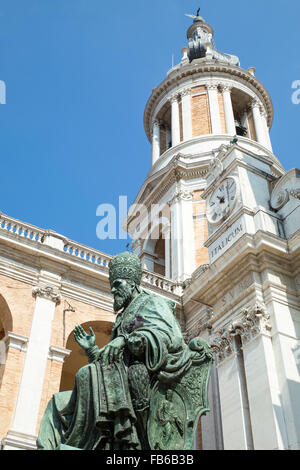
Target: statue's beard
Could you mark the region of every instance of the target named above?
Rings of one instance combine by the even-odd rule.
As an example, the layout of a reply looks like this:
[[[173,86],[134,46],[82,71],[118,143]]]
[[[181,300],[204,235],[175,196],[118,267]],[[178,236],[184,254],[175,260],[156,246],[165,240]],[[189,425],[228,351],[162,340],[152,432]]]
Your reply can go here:
[[[119,289],[114,295],[114,310],[117,314],[120,310],[126,308],[130,302],[132,298],[132,294],[130,290],[128,289]]]

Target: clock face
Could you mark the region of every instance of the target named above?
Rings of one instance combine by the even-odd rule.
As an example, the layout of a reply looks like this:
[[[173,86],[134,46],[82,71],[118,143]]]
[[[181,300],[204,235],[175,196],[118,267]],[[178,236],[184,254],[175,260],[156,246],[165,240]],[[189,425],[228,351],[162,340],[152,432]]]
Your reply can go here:
[[[224,220],[230,213],[234,206],[236,201],[237,193],[237,183],[233,177],[226,178],[212,194],[208,201],[207,212],[207,216],[209,223],[213,224],[217,224]]]

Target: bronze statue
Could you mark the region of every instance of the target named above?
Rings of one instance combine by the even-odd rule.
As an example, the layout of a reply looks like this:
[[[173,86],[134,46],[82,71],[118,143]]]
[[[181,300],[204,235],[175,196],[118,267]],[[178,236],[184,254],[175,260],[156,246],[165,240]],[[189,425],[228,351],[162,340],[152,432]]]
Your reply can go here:
[[[118,312],[109,343],[101,349],[96,346],[93,330],[88,335],[81,326],[75,327],[74,336],[79,345],[85,350],[89,363],[77,372],[73,390],[54,394],[48,405],[42,421],[38,438],[38,449],[68,449],[72,448],[89,450],[192,449],[194,432],[200,415],[208,411],[207,392],[212,356],[210,349],[202,339],[196,338],[186,345],[175,315],[175,303],[141,289],[142,268],[139,258],[132,253],[126,252],[115,257],[111,262],[109,268],[109,277],[114,300],[114,311]]]

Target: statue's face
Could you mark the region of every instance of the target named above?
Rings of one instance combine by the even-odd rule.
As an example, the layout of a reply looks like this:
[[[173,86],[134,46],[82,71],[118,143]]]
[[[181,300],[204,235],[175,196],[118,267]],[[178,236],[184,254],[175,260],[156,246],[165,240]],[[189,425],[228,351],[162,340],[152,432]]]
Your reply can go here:
[[[124,279],[118,279],[113,282],[111,291],[114,297],[114,311],[117,312],[124,308],[126,308],[132,299],[133,295],[133,288],[131,284]]]

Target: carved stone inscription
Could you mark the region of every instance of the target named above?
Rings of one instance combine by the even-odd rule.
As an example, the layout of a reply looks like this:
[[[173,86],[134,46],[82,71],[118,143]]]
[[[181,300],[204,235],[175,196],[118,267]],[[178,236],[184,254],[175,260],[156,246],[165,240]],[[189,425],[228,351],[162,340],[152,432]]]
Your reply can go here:
[[[225,294],[221,297],[221,298],[214,306],[214,312],[216,313],[223,310],[226,307],[231,303],[235,301],[239,296],[243,294],[248,287],[250,287],[253,282],[253,278],[251,274],[248,274],[231,289]]]
[[[223,234],[209,247],[209,253],[210,261],[213,262],[223,254],[235,242],[245,233],[245,224],[243,219],[240,219],[236,222]]]

